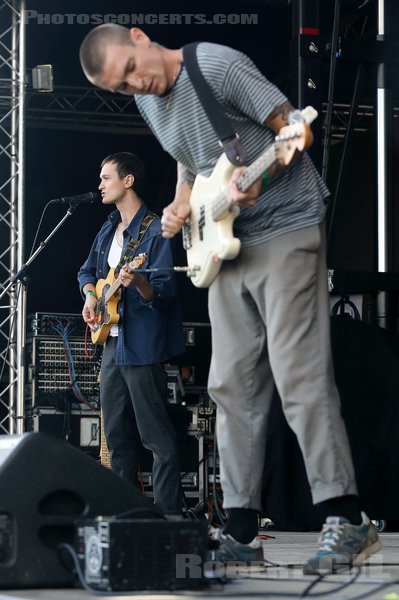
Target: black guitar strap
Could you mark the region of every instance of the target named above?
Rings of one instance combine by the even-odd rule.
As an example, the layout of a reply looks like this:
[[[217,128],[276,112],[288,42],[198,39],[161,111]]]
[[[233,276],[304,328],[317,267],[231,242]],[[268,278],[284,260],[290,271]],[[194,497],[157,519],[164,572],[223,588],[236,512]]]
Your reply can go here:
[[[194,42],[183,47],[183,58],[185,67],[199,99],[218,137],[219,141],[231,163],[237,166],[242,166],[247,164],[247,157],[246,152],[242,144],[231,123],[227,117],[222,107],[216,99],[212,90],[203,75],[198,64],[197,57],[197,46],[200,42]]]
[[[131,237],[127,245],[126,250],[124,254],[121,258],[115,270],[115,276],[116,278],[120,270],[126,263],[130,263],[133,259],[136,253],[138,247],[151,224],[157,217],[157,215],[153,213],[148,213],[143,219],[141,223],[138,239]]]

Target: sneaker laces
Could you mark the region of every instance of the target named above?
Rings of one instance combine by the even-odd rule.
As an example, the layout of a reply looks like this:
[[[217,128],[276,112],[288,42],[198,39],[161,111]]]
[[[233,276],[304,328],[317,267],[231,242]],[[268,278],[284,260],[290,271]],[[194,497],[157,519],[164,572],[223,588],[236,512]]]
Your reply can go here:
[[[208,538],[212,540],[216,541],[220,540],[220,538],[223,532],[222,529],[222,527],[217,527],[209,526],[208,529]]]
[[[262,537],[258,535],[254,537],[252,541],[248,543],[244,543],[240,542],[228,534],[224,533],[222,528],[208,527],[208,538],[213,541],[217,541],[219,542],[224,539],[231,539],[236,543],[256,549],[262,546]]]
[[[335,544],[338,543],[344,532],[344,524],[335,524],[327,523],[329,524],[324,524],[320,536],[318,546],[318,550],[331,551]]]

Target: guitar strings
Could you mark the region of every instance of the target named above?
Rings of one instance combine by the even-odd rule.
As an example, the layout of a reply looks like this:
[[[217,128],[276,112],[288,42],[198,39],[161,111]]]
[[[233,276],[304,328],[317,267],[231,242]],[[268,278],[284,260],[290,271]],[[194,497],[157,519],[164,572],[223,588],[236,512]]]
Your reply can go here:
[[[256,175],[261,176],[265,169],[267,169],[274,161],[276,157],[276,143],[274,143],[266,149],[252,164],[248,166],[246,170],[240,177],[243,181],[245,186],[247,185],[246,180],[250,179]],[[203,215],[205,219],[210,218],[214,219],[216,217],[220,215],[231,206],[227,199],[227,188],[218,193],[212,202],[204,207]],[[247,191],[248,187],[244,187],[241,191]]]
[[[216,212],[222,208],[227,208],[230,206],[227,199],[226,189],[219,191],[212,203],[204,206],[204,217],[213,219]],[[260,176],[264,169],[259,169],[266,159],[268,161],[273,156],[275,156],[275,142],[270,147],[265,150],[252,164],[248,166],[246,172],[241,176],[245,179],[254,172],[260,171],[259,176]],[[138,244],[136,251],[143,243],[148,242],[162,235],[162,231],[145,238]]]
[[[276,136],[273,143],[265,149],[251,165],[247,166],[246,170],[239,178],[244,183],[240,189],[243,192],[247,191],[251,184],[250,181],[254,182],[276,159],[276,151],[281,142],[286,142],[302,136],[303,133],[297,129],[292,133],[284,133]],[[203,206],[202,212],[197,220],[197,222],[205,218],[205,220],[210,218],[215,220],[231,207],[227,199],[227,188],[219,192],[211,203]],[[197,233],[191,229],[191,238]]]

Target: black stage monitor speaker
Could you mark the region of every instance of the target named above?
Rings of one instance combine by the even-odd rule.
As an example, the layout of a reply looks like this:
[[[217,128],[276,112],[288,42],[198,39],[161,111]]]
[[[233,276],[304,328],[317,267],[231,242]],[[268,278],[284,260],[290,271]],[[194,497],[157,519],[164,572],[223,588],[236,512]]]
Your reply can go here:
[[[0,435],[0,588],[69,587],[74,584],[74,578],[60,559],[57,547],[63,543],[73,544],[75,520],[101,515],[117,515],[131,511],[130,518],[159,518],[163,515],[155,508],[151,500],[142,495],[138,489],[71,445],[42,433],[28,433],[20,436]]]

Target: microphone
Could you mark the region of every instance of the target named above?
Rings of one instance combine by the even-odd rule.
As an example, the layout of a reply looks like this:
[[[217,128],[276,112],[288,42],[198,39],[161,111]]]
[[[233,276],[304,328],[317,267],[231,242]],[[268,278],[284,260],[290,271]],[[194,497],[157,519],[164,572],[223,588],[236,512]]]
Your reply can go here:
[[[68,204],[71,206],[75,207],[83,203],[92,203],[96,200],[98,200],[98,194],[94,192],[89,192],[89,193],[68,197],[63,197],[56,199],[51,200],[52,203]]]

